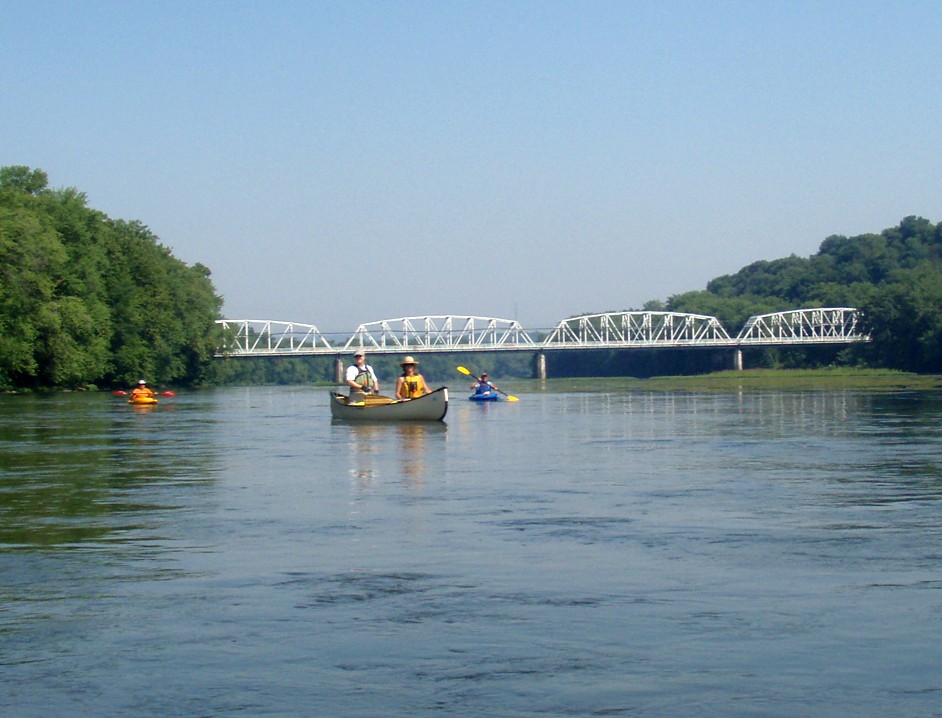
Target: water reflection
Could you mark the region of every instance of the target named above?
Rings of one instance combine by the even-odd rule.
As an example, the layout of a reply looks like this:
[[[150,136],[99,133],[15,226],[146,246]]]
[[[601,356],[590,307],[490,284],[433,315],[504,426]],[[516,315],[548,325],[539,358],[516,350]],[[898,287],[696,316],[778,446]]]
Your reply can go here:
[[[444,436],[447,429],[445,423],[437,422],[433,424],[420,423],[402,424],[396,426],[398,453],[400,455],[402,472],[411,488],[417,489],[422,487],[428,471],[430,440]],[[441,460],[442,454],[436,454],[430,460]]]
[[[430,453],[446,436],[447,424],[439,422],[363,423],[334,422],[335,430],[347,432],[346,446],[350,457],[350,474],[358,490],[369,490],[379,478],[400,476],[411,488],[421,488],[428,474],[430,463],[441,462],[444,455],[440,452]]]
[[[137,413],[149,413],[158,409],[158,404],[132,404],[128,403],[130,408]]]
[[[65,395],[54,397],[5,397],[0,432],[0,547],[31,547],[74,546],[90,542],[123,540],[148,522],[148,513],[175,504],[173,496],[164,496],[161,487],[187,480],[204,481],[213,473],[214,453],[205,449],[190,451],[191,442],[199,436],[198,427],[180,417],[170,423],[166,413],[94,395]]]
[[[354,480],[356,488],[362,491],[370,488],[375,479],[379,477],[377,454],[381,451],[378,440],[383,436],[383,432],[389,431],[391,427],[367,423],[359,424],[334,421],[334,426],[348,435],[347,447],[351,462],[350,475]]]

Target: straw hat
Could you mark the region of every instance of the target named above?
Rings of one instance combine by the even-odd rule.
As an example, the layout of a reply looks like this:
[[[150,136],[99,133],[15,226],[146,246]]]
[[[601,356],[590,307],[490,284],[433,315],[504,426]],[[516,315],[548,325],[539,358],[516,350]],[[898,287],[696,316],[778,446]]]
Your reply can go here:
[[[420,363],[411,356],[406,356],[404,360],[400,362],[400,366],[413,365],[417,366]]]

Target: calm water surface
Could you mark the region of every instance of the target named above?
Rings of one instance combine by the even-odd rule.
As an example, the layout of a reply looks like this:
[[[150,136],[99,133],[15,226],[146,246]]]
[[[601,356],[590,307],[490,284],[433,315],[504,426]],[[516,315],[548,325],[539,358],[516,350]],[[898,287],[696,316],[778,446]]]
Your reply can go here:
[[[928,393],[570,393],[551,382],[547,390],[516,391],[520,402],[477,406],[456,390],[444,425],[356,426],[330,422],[324,388],[248,388],[179,395],[154,409],[136,409],[108,395],[0,396],[0,715],[18,716],[878,716],[942,714],[942,396]]]

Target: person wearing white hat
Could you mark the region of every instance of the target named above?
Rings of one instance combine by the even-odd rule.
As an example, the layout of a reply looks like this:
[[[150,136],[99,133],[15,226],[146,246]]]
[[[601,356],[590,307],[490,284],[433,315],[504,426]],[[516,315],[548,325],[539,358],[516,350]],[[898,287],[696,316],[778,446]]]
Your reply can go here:
[[[147,386],[146,380],[141,379],[138,383],[138,386],[133,389],[131,393],[131,399],[151,398],[155,398],[155,392]]]
[[[403,370],[403,374],[397,378],[397,381],[395,393],[396,399],[402,400],[418,398],[426,394],[431,393],[422,375],[418,373],[417,368],[419,362],[415,360],[412,356],[407,356],[400,364]]]
[[[367,394],[379,394],[379,384],[374,371],[372,367],[365,363],[365,354],[361,351],[357,351],[354,356],[354,363],[347,368],[345,375],[346,384],[350,387],[350,397],[347,401],[362,401]]]

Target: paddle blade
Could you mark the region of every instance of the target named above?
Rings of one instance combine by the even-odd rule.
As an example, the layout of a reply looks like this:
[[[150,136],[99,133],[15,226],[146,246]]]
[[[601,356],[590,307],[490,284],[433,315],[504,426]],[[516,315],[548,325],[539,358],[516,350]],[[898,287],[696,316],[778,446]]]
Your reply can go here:
[[[173,397],[175,396],[175,392],[171,391],[163,391],[162,393],[161,391],[161,396],[168,397]]]
[[[124,396],[128,393],[127,392],[123,390],[114,390],[112,395],[119,396]]]
[[[507,395],[507,398],[509,402],[515,402],[519,401],[518,397],[511,395]]]
[[[456,368],[459,372],[468,376],[472,376],[472,372],[470,370],[463,366],[457,366]]]

